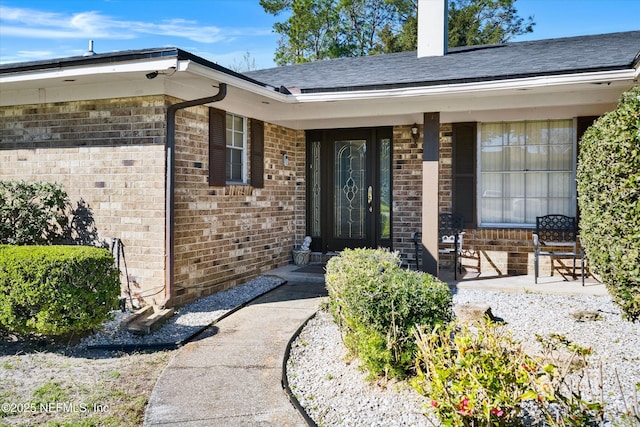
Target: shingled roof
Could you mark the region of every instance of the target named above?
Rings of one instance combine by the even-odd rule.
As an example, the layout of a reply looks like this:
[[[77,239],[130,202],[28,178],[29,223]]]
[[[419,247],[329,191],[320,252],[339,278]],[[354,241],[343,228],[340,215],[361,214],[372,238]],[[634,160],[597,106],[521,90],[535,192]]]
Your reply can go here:
[[[415,51],[353,58],[341,58],[260,70],[244,73],[248,77],[277,87],[284,86],[290,89],[297,88],[303,93],[338,92],[343,91],[384,89],[501,80],[537,76],[556,75],[628,69],[636,66],[640,58],[640,31],[607,34],[456,48],[451,48],[446,56],[418,58]]]

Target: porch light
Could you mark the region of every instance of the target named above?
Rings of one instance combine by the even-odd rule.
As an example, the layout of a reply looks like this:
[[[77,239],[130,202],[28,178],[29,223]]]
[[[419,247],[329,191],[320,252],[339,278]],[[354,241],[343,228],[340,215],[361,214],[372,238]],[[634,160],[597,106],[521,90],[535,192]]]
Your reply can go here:
[[[415,144],[415,141],[416,143],[419,137],[419,129],[417,124],[415,123],[414,123],[411,128],[411,136]]]

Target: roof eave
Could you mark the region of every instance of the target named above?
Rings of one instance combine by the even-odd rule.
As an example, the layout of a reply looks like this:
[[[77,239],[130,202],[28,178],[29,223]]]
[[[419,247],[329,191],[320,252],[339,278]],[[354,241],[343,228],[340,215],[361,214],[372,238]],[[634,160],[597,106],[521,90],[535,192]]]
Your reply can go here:
[[[229,73],[227,69],[222,70],[210,67],[209,64],[204,64],[200,62],[192,61],[185,61],[186,66],[185,70],[195,75],[218,81],[240,89],[284,103],[295,101],[289,95],[281,93],[278,88],[262,83],[238,73],[233,72]]]
[[[177,57],[172,57],[168,58],[156,58],[141,62],[137,61],[110,63],[86,63],[81,66],[55,67],[22,69],[16,72],[0,74],[0,84],[45,80],[50,79],[71,79],[82,76],[86,76],[138,72],[165,71],[172,69],[178,69],[179,65],[179,61]]]
[[[349,90],[337,92],[333,91],[304,93],[291,95],[300,103],[315,102],[331,102],[349,100],[383,99],[393,97],[413,97],[431,95],[451,95],[501,90],[526,90],[544,87],[583,84],[606,84],[621,81],[633,81],[638,79],[638,68],[627,68],[619,70],[593,71],[584,73],[576,72],[570,74],[530,76],[506,79],[483,80],[468,82],[447,82],[435,85],[417,85],[402,87],[391,87],[379,89],[363,89],[353,88]]]
[[[0,75],[21,73],[28,72],[43,72],[47,70],[61,70],[67,68],[93,66],[108,64],[115,64],[124,62],[150,60],[173,57],[177,58],[181,49],[173,48],[161,48],[159,49],[154,49],[122,51],[110,53],[98,54],[90,56],[79,56],[18,63],[0,64]]]

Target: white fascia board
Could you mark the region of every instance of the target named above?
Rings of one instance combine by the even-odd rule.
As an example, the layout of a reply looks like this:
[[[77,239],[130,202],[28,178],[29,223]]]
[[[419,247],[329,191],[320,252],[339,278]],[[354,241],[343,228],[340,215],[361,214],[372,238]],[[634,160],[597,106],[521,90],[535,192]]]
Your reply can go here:
[[[141,62],[135,61],[123,63],[103,64],[97,64],[89,66],[77,66],[66,68],[53,68],[27,72],[20,72],[13,74],[5,74],[0,77],[0,84],[52,79],[67,79],[85,76],[91,76],[105,74],[160,71],[178,68],[178,62],[176,58],[168,59],[153,60]]]
[[[276,91],[275,87],[267,86],[262,86],[240,78],[215,70],[192,61],[185,61],[185,65],[184,70],[196,75],[222,83],[225,83],[236,88],[244,90],[282,103],[297,102],[290,95],[286,95]]]
[[[383,90],[370,90],[343,92],[334,92],[299,94],[293,95],[298,103],[331,102],[351,100],[365,100],[414,97],[436,95],[457,95],[482,92],[516,90],[538,89],[547,87],[566,86],[581,84],[600,84],[618,81],[632,81],[638,77],[638,71],[633,69],[626,70],[586,73],[552,76],[545,76],[504,80],[431,86],[403,88]]]

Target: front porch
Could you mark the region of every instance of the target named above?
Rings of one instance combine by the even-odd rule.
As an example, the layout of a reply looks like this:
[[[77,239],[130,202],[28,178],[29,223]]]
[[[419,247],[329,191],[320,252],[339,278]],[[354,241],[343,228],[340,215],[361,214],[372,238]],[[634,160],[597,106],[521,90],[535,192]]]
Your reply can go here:
[[[534,275],[500,276],[470,272],[464,272],[457,280],[453,280],[453,270],[443,267],[440,271],[440,279],[448,283],[451,290],[455,293],[457,289],[472,289],[512,293],[521,293],[565,295],[578,295],[607,296],[608,292],[605,285],[592,277],[585,278],[585,286],[581,286],[581,279],[575,280],[570,277],[565,278],[557,272],[554,276],[542,276],[538,278],[538,283],[534,284]],[[302,284],[324,282],[324,274],[320,272],[323,264],[315,261],[307,266],[300,266],[292,264],[272,270],[265,274],[280,277],[288,281]]]

